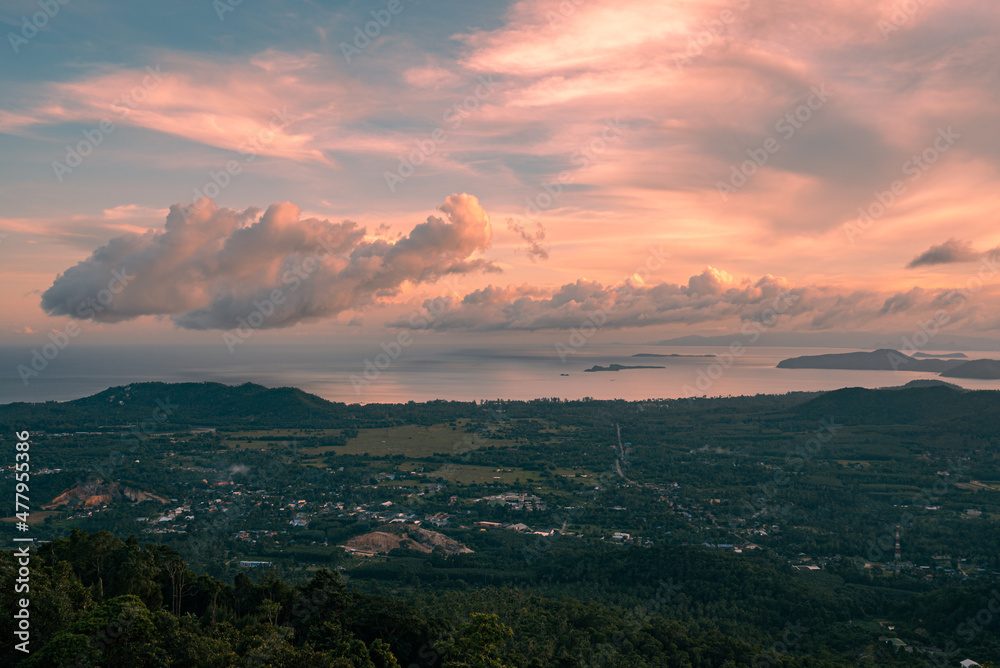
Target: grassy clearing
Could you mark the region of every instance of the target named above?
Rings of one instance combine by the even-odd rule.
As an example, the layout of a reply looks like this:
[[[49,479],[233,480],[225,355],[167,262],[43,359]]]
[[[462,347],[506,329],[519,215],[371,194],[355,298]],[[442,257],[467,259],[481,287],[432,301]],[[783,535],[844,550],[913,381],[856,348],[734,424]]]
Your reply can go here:
[[[467,484],[501,483],[508,484],[514,483],[518,479],[522,482],[537,482],[541,480],[539,472],[516,468],[508,468],[500,469],[492,467],[457,464],[448,464],[428,474],[428,478],[442,477],[447,480]]]
[[[415,487],[424,483],[422,481],[413,479],[404,479],[400,480],[383,480],[378,483],[379,487],[393,488],[394,487]]]
[[[419,458],[441,453],[449,455],[457,455],[482,446],[512,446],[516,443],[502,440],[487,439],[477,434],[466,433],[461,425],[454,427],[444,424],[429,426],[406,425],[381,429],[361,429],[357,437],[348,440],[346,446],[332,448],[338,454],[350,454],[354,455],[367,454],[374,457],[385,457],[397,455]]]
[[[575,478],[585,481],[591,478],[600,478],[602,474],[601,473],[579,468],[557,468],[553,471],[553,475],[558,476],[575,476]]]
[[[229,448],[240,448],[257,449],[290,445],[303,439],[327,437],[339,435],[342,430],[336,429],[273,429],[269,430],[247,430],[231,432],[222,432],[221,446]]]
[[[981,490],[1000,491],[1000,486],[993,484],[989,484],[977,481],[972,481],[968,482],[959,482],[955,483],[955,486],[962,489],[977,491]]]

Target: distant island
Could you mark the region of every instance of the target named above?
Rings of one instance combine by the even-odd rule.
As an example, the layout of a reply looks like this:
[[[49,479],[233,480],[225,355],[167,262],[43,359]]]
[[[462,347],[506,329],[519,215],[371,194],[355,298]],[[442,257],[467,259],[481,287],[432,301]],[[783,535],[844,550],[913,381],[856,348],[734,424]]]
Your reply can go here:
[[[638,353],[631,356],[635,358],[651,357],[660,358],[713,358],[717,356],[713,354],[696,355],[680,354],[668,354],[646,353]]]
[[[927,359],[917,359],[893,349],[880,349],[872,352],[862,352],[840,353],[797,357],[784,360],[778,363],[777,368],[839,369],[844,370],[899,370],[941,373],[964,363],[957,360]]]
[[[611,364],[606,367],[595,365],[589,369],[585,369],[584,372],[589,372],[612,371],[616,372],[621,370],[636,369],[663,369],[663,366],[629,366],[617,364]]]
[[[941,373],[941,377],[958,378],[989,380],[995,380],[1000,379],[1000,361],[989,359],[980,359],[966,362],[950,370]]]
[[[911,356],[915,358],[927,358],[950,359],[967,359],[967,356],[963,353],[936,354],[932,354],[920,352],[916,352]]]
[[[894,349],[880,349],[872,352],[858,352],[795,357],[778,362],[777,368],[794,369],[876,370],[884,370],[940,373],[943,377],[994,380],[1000,379],[1000,361],[985,359],[966,361],[961,359],[923,358],[912,357]]]

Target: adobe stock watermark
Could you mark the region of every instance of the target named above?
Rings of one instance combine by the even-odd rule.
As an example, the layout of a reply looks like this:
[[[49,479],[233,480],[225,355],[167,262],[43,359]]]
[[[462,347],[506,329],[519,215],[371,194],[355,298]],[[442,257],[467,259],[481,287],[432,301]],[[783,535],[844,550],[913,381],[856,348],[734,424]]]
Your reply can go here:
[[[232,183],[234,177],[242,173],[243,166],[254,161],[262,149],[274,141],[276,134],[295,121],[288,116],[287,106],[279,110],[274,110],[266,128],[260,130],[254,135],[248,136],[243,144],[237,150],[241,160],[229,160],[224,167],[218,171],[208,171],[209,179],[199,188],[194,188],[194,196],[192,207],[183,209],[186,218],[190,217],[190,212],[200,210],[203,206],[206,198],[214,200]]]
[[[969,644],[975,641],[977,636],[988,631],[994,620],[995,616],[1000,615],[1000,591],[995,589],[990,592],[990,597],[979,611],[957,625],[954,634]],[[926,661],[924,665],[942,668],[955,665],[960,647],[954,639],[948,639],[941,653],[934,654]]]
[[[70,668],[84,668],[92,665],[93,653],[100,655],[117,642],[124,633],[130,630],[136,619],[136,610],[129,605],[122,608],[117,619],[88,636],[88,649],[77,655],[72,663],[66,665]]]
[[[394,16],[398,16],[405,9],[402,0],[388,0],[384,9],[370,11],[373,20],[367,22],[362,26],[354,26],[354,36],[353,45],[342,41],[339,46],[348,65],[354,57],[359,54],[381,35],[383,30],[391,25]]]
[[[566,343],[560,341],[555,343],[555,350],[564,365],[567,361],[568,355],[578,351],[586,345],[590,339],[608,323],[608,316],[615,313],[619,307],[620,299],[632,296],[634,290],[631,279],[635,279],[644,285],[654,272],[662,269],[665,260],[671,256],[661,247],[649,249],[647,257],[642,265],[638,266],[634,272],[620,283],[613,291],[615,303],[588,313],[586,319],[577,327],[570,330],[570,335]],[[617,292],[618,288],[622,288],[622,293]]]
[[[155,402],[157,406],[151,413],[152,419],[140,422],[136,425],[130,425],[129,432],[121,432],[120,444],[123,448],[138,447],[156,432],[159,424],[166,422],[176,409],[181,407],[176,404],[172,404],[168,396],[163,399],[156,398]],[[93,475],[102,480],[110,480],[112,473],[121,465],[121,460],[127,457],[127,451],[112,450],[108,452],[105,458],[101,461],[88,466]],[[129,440],[128,433],[132,434]]]
[[[734,365],[736,360],[746,353],[747,347],[740,338],[733,340],[727,350],[717,356],[716,360],[704,369],[698,369],[694,386],[687,384],[682,386],[683,397],[693,402],[694,397],[703,395]],[[741,333],[750,337],[749,345],[755,344],[765,332],[778,324],[779,316],[785,314],[799,299],[798,295],[785,293],[776,297],[769,306],[763,310],[757,319],[747,322],[741,328]]]
[[[728,26],[736,22],[736,14],[730,9],[723,9],[716,18],[702,23],[703,29],[696,33],[689,36],[685,51],[674,55],[674,68],[679,69],[684,68],[704,53],[704,49],[710,46],[719,38],[725,35]],[[745,10],[751,5],[750,0],[733,0],[733,5],[739,10]]]
[[[221,23],[225,18],[225,14],[235,11],[236,7],[242,4],[243,0],[213,0],[212,5]]]
[[[151,419],[140,422],[129,427],[130,438],[126,439],[126,432],[122,434],[121,441],[123,446],[133,445],[138,446],[157,432],[159,425],[167,421],[180,406],[170,402],[170,398],[166,395],[165,399],[156,398],[155,402],[157,406],[151,413]]]
[[[49,365],[83,330],[75,320],[69,320],[62,330],[57,330],[48,334],[50,342],[32,350],[30,360],[16,367],[17,373],[26,387],[29,383],[29,379],[38,377]],[[89,297],[78,304],[76,311],[77,318],[92,322],[99,312],[105,311],[113,301],[136,276],[121,269],[111,271],[112,278],[108,282],[107,287],[98,291],[94,296]]]
[[[37,5],[41,10],[33,14],[30,19],[23,15],[19,33],[9,32],[8,39],[15,54],[19,53],[20,48],[36,36],[59,12],[62,6],[68,5],[69,0],[37,0]]]
[[[360,395],[363,389],[378,379],[415,341],[409,330],[400,330],[394,339],[380,344],[381,352],[375,355],[373,359],[365,358],[363,371],[359,374],[352,374],[349,378],[356,395]],[[419,331],[429,329],[436,320],[448,310],[449,304],[446,296],[459,293],[460,283],[457,277],[452,276],[445,279],[446,290],[444,294],[427,301],[422,308],[412,313],[408,319],[410,329]]]
[[[964,287],[950,290],[940,297],[940,301],[953,307],[949,309],[938,309],[930,319],[916,322],[918,327],[909,335],[902,336],[899,351],[907,355],[911,355],[922,350],[941,332],[943,327],[954,320],[956,316],[962,312],[968,304],[970,299],[983,289],[986,281],[1000,273],[1000,253],[982,256],[980,267],[976,274],[967,279]],[[888,359],[896,371],[908,361],[892,353]]]
[[[749,515],[730,518],[730,521],[744,520],[768,509],[781,488],[785,487],[790,483],[789,473],[800,473],[806,465],[823,450],[824,445],[833,439],[843,426],[836,423],[832,416],[820,420],[819,426],[805,443],[787,451],[784,462],[785,466],[776,469],[770,481],[757,484],[758,492],[741,506]],[[776,514],[785,515],[790,511],[791,506],[784,506],[775,510]]]
[[[810,630],[797,622],[794,624],[790,623],[786,623],[784,631],[780,639],[773,643],[769,649],[769,652],[762,652],[754,656],[751,662],[752,668],[762,668],[779,665],[779,658],[788,654],[801,640],[803,635]]]
[[[772,155],[776,154],[782,149],[782,142],[771,136],[764,140],[760,148],[751,148],[746,151],[749,158],[741,163],[731,165],[729,182],[717,181],[717,188],[723,201],[727,201],[729,195],[733,194],[748,183],[757,172],[768,163]],[[774,128],[785,142],[790,141],[798,130],[802,129],[827,102],[831,95],[823,83],[818,88],[814,86],[810,88],[810,93],[805,102],[775,121]]]
[[[477,85],[472,93],[464,98],[461,103],[457,103],[446,109],[442,115],[443,125],[434,129],[427,138],[415,140],[416,149],[399,158],[397,169],[393,171],[384,171],[384,177],[389,191],[394,193],[397,186],[416,173],[417,168],[425,163],[429,157],[437,153],[438,145],[447,140],[449,136],[445,128],[451,131],[457,131],[471,114],[480,108],[481,104],[494,93],[496,86],[492,75],[478,77]]]
[[[551,535],[545,539],[524,545],[521,552],[527,564],[530,564],[547,553],[551,546]],[[617,466],[613,466],[610,470],[605,470],[595,479],[590,480],[596,485],[592,488],[596,491],[606,491],[607,487],[624,476],[620,476]],[[553,524],[563,526],[575,521],[575,519],[585,511],[581,505],[574,506],[562,509],[552,517]]]
[[[913,154],[901,167],[902,175],[910,178],[893,180],[886,191],[877,190],[873,192],[873,199],[867,206],[859,207],[857,221],[844,223],[843,228],[849,242],[854,243],[857,238],[869,230],[878,219],[885,215],[888,211],[908,189],[910,184],[917,181],[950,150],[961,136],[953,131],[951,125],[947,129],[939,128],[936,136],[932,143],[919,153]]]
[[[598,136],[583,144],[570,155],[570,163],[577,168],[582,169],[593,163],[601,155],[606,152],[611,141],[621,138],[624,129],[628,129],[628,125],[621,122],[617,116],[612,120],[605,120],[605,126]],[[543,184],[543,191],[530,198],[526,198],[526,206],[524,212],[524,217],[534,222],[538,215],[554,206],[563,191],[563,186],[573,183],[575,170],[563,170],[558,175],[556,180]]]
[[[906,530],[913,528],[916,524],[916,517],[910,511],[904,511],[896,523],[884,525],[884,533],[877,539],[868,541],[866,545],[866,555],[868,560],[872,562],[880,562],[887,552],[894,549],[896,527],[899,527],[900,535]],[[949,482],[938,476],[932,486],[921,489],[919,493],[914,494],[909,505],[920,506],[937,505],[938,500],[949,491]],[[959,480],[967,469],[960,460],[954,462],[949,459],[947,472],[952,483]]]
[[[563,0],[557,7],[558,11],[546,10],[545,17],[551,27],[555,27],[560,24],[575,13],[578,6],[583,4],[584,0]]]
[[[368,358],[364,359],[364,369],[361,374],[352,374],[349,378],[356,395],[360,395],[363,388],[369,385],[380,377],[383,372],[391,366],[414,341],[413,337],[408,330],[401,330],[394,339],[387,343],[383,341],[380,345],[382,352],[374,355],[374,361]],[[431,315],[432,319],[436,316]]]
[[[289,292],[294,292],[321,267],[326,256],[335,252],[330,243],[330,239],[321,238],[313,252],[282,274],[280,280],[283,287],[274,288],[265,297],[251,301],[254,308],[244,316],[237,317],[237,326],[231,331],[224,331],[221,337],[232,355],[238,346],[244,343],[274,315],[287,300],[286,287]]]
[[[451,457],[461,459],[462,462],[468,462],[475,447],[475,437],[483,439],[488,437],[491,427],[504,425],[509,419],[490,405],[483,402],[479,405],[486,410],[487,421],[472,434],[466,433],[460,438],[452,442],[451,449]],[[450,460],[435,472],[435,476],[448,480],[459,468],[460,464]]]
[[[106,137],[114,132],[117,126],[113,120],[104,117],[96,127],[81,131],[84,138],[74,146],[65,145],[66,152],[63,161],[52,161],[51,166],[55,176],[60,184],[66,176],[71,173],[82,164],[85,158],[93,153],[96,148],[102,144]],[[163,78],[159,64],[154,67],[146,66],[147,75],[143,77],[141,84],[134,87],[126,94],[114,100],[111,106],[120,107],[121,111],[116,117],[117,121],[122,121],[145,100],[149,92],[159,85]]]
[[[887,19],[883,18],[878,21],[876,25],[885,40],[887,40],[892,33],[900,31],[904,26],[912,20],[919,11],[927,2],[927,0],[900,0],[893,8]]]
[[[637,632],[652,621],[654,615],[663,613],[666,607],[675,601],[683,587],[683,583],[677,583],[671,578],[666,582],[661,579],[656,593],[647,600],[626,611],[621,620],[623,624],[631,628],[632,632]],[[620,656],[619,650],[629,641],[629,637],[625,630],[620,630],[615,632],[610,641],[598,644],[594,649],[594,653],[584,665],[595,668],[612,665],[616,665],[615,658]],[[683,612],[687,610],[687,602],[682,600],[677,606],[677,612]]]

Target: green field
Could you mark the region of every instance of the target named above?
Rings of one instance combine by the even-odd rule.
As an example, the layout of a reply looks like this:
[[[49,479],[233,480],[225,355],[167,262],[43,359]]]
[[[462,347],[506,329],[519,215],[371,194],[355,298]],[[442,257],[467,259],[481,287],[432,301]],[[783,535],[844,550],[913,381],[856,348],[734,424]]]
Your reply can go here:
[[[458,456],[483,445],[500,447],[513,446],[515,443],[502,440],[486,439],[478,434],[469,434],[464,431],[465,420],[457,420],[455,428],[443,423],[431,426],[408,425],[377,429],[361,429],[356,438],[349,439],[346,446],[325,449],[338,453],[354,455],[367,454],[374,457],[384,457],[396,455],[419,458],[439,454]]]
[[[494,467],[457,464],[447,464],[429,474],[429,477],[441,477],[447,480],[466,484],[513,483],[517,480],[524,482],[536,482],[541,480],[538,472],[515,468],[507,468],[499,469]]]
[[[265,449],[271,447],[288,446],[306,439],[311,439],[336,436],[341,433],[341,429],[270,429],[266,430],[247,430],[228,432],[220,432],[222,446],[229,448]],[[314,450],[321,450],[321,447]]]

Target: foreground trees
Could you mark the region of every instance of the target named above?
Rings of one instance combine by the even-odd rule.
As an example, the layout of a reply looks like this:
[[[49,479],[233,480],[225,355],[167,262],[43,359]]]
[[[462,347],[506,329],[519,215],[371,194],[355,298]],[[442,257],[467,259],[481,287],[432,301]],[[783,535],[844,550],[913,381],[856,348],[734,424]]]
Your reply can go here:
[[[748,619],[736,625],[706,603],[728,588],[745,601],[747,612],[799,600],[765,563],[744,565],[732,573],[719,571],[720,564],[740,565],[734,558],[698,551],[673,550],[668,561],[651,562],[657,551],[637,551],[634,559],[618,564],[592,549],[586,557],[609,579],[623,578],[638,586],[647,575],[670,567],[690,571],[684,587],[660,580],[658,589],[643,592],[644,603],[625,607],[613,604],[611,593],[584,601],[569,596],[548,597],[510,586],[413,592],[406,598],[363,593],[348,586],[337,572],[321,569],[302,585],[292,586],[268,572],[255,580],[240,572],[231,584],[192,572],[176,553],[162,545],[140,546],[133,537],[124,542],[107,532],[75,532],[31,554],[31,655],[24,655],[7,642],[0,651],[0,660],[28,668],[58,666],[91,667],[176,667],[397,668],[403,667],[484,668],[599,666],[694,668],[759,666],[818,667],[858,665],[858,658],[884,666],[916,665],[925,658],[874,646],[865,655],[834,655],[825,648],[824,615],[839,615],[839,607],[830,599],[819,611],[796,610],[808,623],[786,627],[778,642],[763,642],[762,626]],[[16,560],[10,551],[0,552],[0,605],[14,610]],[[940,601],[928,599],[913,607],[914,614],[926,615]],[[8,614],[0,624],[6,637],[12,637],[15,622]],[[575,568],[571,553],[555,559],[570,571]],[[568,574],[551,571],[548,576],[554,583]],[[701,591],[711,582],[715,592]],[[982,592],[968,593],[974,601]]]
[[[5,584],[0,600],[5,609],[14,609],[14,596],[31,597],[31,654],[25,655],[6,642],[0,657],[24,667],[78,666],[193,666],[203,667],[256,666],[391,668],[400,666],[397,656],[409,657],[413,643],[434,640],[431,628],[414,614],[396,617],[397,625],[383,630],[382,637],[359,638],[352,629],[355,620],[370,621],[372,600],[349,593],[337,574],[322,570],[306,585],[296,588],[268,576],[256,583],[241,574],[232,586],[209,577],[194,575],[171,549],[160,546],[141,548],[133,537],[124,542],[107,532],[87,533],[74,531],[70,538],[54,541],[31,556],[31,592],[16,595],[11,585],[18,564],[10,552],[0,552],[0,575]],[[13,619],[3,623],[7,637],[13,637]]]
[[[627,614],[601,603],[539,597],[508,588],[451,593],[436,603],[418,597],[411,602],[352,590],[335,571],[319,570],[303,585],[291,586],[268,573],[255,582],[241,572],[231,585],[190,571],[176,553],[162,546],[141,547],[133,537],[124,542],[107,532],[76,532],[31,554],[31,653],[26,655],[5,642],[0,659],[27,668],[59,666],[90,667],[192,667],[279,666],[289,668],[398,668],[402,666],[440,666],[444,668],[497,668],[586,665],[700,667],[754,665],[755,657],[781,666],[835,666],[832,662],[766,656],[763,648],[698,624],[672,621],[658,614]],[[9,551],[0,552],[0,606],[15,609],[13,586],[18,562]],[[0,624],[6,637],[13,637],[14,621],[8,614]],[[485,613],[487,599],[502,613]]]

